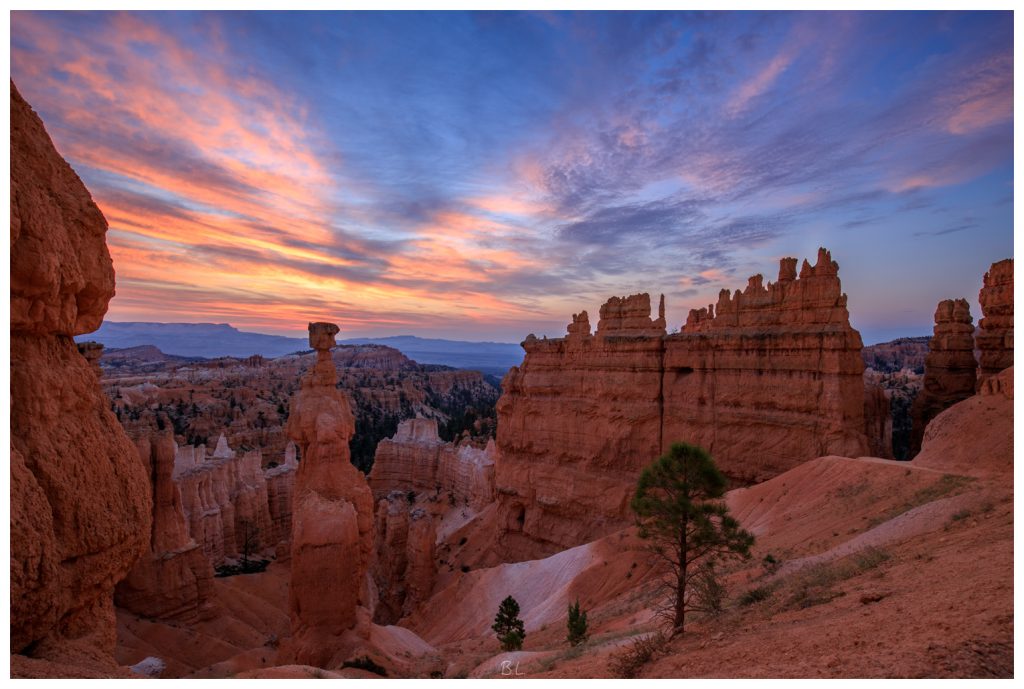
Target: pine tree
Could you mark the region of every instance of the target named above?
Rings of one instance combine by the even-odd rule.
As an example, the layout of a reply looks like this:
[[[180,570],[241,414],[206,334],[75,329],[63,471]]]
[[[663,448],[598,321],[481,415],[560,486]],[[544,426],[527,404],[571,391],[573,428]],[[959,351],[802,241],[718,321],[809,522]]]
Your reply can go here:
[[[588,636],[587,629],[587,611],[581,611],[579,602],[577,598],[575,604],[570,604],[568,608],[568,619],[567,624],[568,634],[567,639],[571,646],[576,646],[586,641]]]
[[[668,452],[643,470],[631,506],[637,517],[640,537],[650,540],[652,550],[668,567],[669,611],[673,634],[683,633],[686,611],[714,612],[720,607],[721,589],[712,563],[730,556],[748,557],[754,538],[730,515],[723,499],[727,482],[705,449],[683,443],[674,443]]]
[[[520,650],[526,635],[523,621],[518,617],[520,610],[519,604],[512,596],[508,596],[501,603],[492,628],[495,631],[504,651]]]

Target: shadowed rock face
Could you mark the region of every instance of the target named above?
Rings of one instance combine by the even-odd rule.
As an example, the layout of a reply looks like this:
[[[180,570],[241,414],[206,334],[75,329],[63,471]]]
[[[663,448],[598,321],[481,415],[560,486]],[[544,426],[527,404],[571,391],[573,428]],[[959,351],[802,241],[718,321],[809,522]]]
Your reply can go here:
[[[978,294],[983,316],[979,322],[980,329],[976,337],[977,347],[980,351],[980,360],[979,385],[989,377],[1013,365],[1013,259],[1006,259],[993,264],[984,277],[983,287]]]
[[[778,281],[764,285],[762,275],[753,276],[744,291],[723,290],[717,304],[691,312],[680,334],[666,336],[663,316],[652,320],[648,294],[612,299],[601,310],[602,319],[592,336],[586,312],[574,316],[565,339],[540,339],[530,335],[524,343],[525,361],[506,375],[499,407],[496,487],[505,525],[502,545],[511,560],[531,558],[598,537],[629,522],[628,503],[641,469],[678,440],[707,447],[725,473],[737,481],[762,481],[803,461],[827,454],[864,455],[871,447],[865,434],[865,395],[860,334],[851,327],[836,264],[823,248],[814,266],[805,260],[797,276],[797,259],[782,259]]]
[[[911,457],[919,452],[926,425],[941,412],[956,403],[973,395],[975,391],[977,363],[974,354],[974,325],[966,299],[943,300],[938,304],[935,314],[934,334],[929,343],[929,351],[926,357],[922,391],[916,398],[912,409],[913,429],[911,440]]]
[[[114,671],[113,653],[115,640],[113,590],[149,545],[151,510],[148,479],[133,445],[110,410],[92,366],[78,350],[72,338],[98,328],[114,290],[114,273],[105,241],[107,223],[79,178],[53,147],[42,123],[11,83],[11,651],[99,671]]]
[[[354,431],[354,420],[346,396],[336,388],[337,376],[330,352],[338,328],[332,324],[312,323],[309,327],[311,345],[317,352],[317,362],[302,379],[301,388],[292,400],[287,432],[299,449],[302,460],[296,473],[293,496],[290,593],[292,629],[291,656],[298,662],[327,667],[332,658],[357,644],[359,636],[369,634],[369,594],[366,575],[373,549],[373,499],[365,478],[350,462],[349,441]]]

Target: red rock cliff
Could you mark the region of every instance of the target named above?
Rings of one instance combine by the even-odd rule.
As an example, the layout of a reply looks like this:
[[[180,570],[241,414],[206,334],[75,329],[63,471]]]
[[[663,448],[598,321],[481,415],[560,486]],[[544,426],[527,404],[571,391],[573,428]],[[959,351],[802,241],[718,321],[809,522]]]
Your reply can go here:
[[[566,338],[547,340],[529,336],[523,344],[526,359],[506,376],[499,406],[496,484],[504,526],[501,546],[512,560],[532,557],[593,539],[629,522],[628,505],[639,471],[675,441],[682,440],[707,447],[725,473],[740,481],[759,481],[778,474],[803,461],[827,454],[864,455],[870,447],[865,432],[865,396],[860,334],[851,327],[836,264],[823,248],[814,267],[805,260],[798,277],[795,258],[782,259],[778,282],[764,285],[762,276],[752,276],[745,291],[722,291],[717,305],[691,312],[681,334],[665,335],[662,300],[658,319],[650,319],[650,300],[647,294],[612,299],[602,307],[597,332],[592,335],[586,311],[573,317]]]
[[[110,410],[93,369],[76,347],[72,337],[98,328],[114,291],[114,272],[105,241],[107,223],[79,178],[53,147],[42,122],[11,84],[11,536],[11,652],[115,672],[113,657],[115,638],[113,590],[149,545],[151,505],[147,477],[133,445]],[[21,659],[12,657],[12,673],[29,672]]]

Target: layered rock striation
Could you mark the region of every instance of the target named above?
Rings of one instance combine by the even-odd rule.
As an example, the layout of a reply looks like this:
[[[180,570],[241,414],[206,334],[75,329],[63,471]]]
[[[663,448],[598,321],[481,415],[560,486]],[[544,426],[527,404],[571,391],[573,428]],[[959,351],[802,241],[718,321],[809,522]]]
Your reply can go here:
[[[979,293],[979,300],[982,310],[982,317],[979,322],[979,330],[976,336],[977,347],[980,352],[979,359],[980,369],[978,377],[979,386],[989,377],[1013,365],[1013,259],[1006,259],[993,264],[984,277],[983,286]]]
[[[107,223],[82,182],[55,149],[40,120],[11,83],[10,353],[11,367],[10,651],[81,668],[100,674],[117,672],[113,659],[115,640],[113,589],[150,545],[151,505],[147,477],[130,440],[110,410],[92,366],[74,344],[73,337],[96,330],[114,293],[114,272],[105,241]],[[20,660],[13,656],[11,674],[19,675]]]
[[[821,248],[815,266],[804,260],[798,276],[796,258],[782,259],[777,283],[764,284],[762,275],[751,277],[745,291],[722,291],[717,304],[691,312],[680,334],[666,335],[662,301],[657,319],[650,318],[650,298],[645,294],[613,299],[604,305],[596,332],[591,334],[587,312],[574,316],[566,337],[558,339],[525,338],[525,362],[507,374],[498,408],[496,484],[504,528],[503,547],[512,559],[532,557],[591,540],[629,522],[628,505],[639,471],[677,440],[707,447],[725,473],[739,482],[761,481],[806,460],[831,453],[857,457],[869,452],[860,335],[850,324],[836,262]]]
[[[354,431],[354,421],[347,397],[336,388],[337,376],[330,352],[338,327],[328,323],[310,323],[310,343],[317,353],[316,365],[304,375],[299,392],[293,398],[286,432],[298,447],[301,459],[295,478],[292,521],[290,607],[292,636],[289,656],[297,662],[324,667],[342,662],[339,656],[359,643],[360,637],[368,634],[370,597],[367,574],[373,551],[374,512],[372,495],[364,477],[350,462],[349,441]]]
[[[915,399],[912,409],[911,457],[919,452],[926,425],[941,412],[954,404],[974,395],[976,387],[977,363],[974,353],[974,327],[968,304],[965,299],[939,301],[935,314],[934,334],[929,343],[929,350],[926,356],[922,390]]]

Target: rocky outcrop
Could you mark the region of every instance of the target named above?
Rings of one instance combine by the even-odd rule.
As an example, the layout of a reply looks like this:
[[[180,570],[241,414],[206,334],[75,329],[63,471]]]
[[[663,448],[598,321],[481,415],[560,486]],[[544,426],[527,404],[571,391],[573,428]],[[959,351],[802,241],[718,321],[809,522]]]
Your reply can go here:
[[[943,410],[975,393],[977,362],[974,355],[974,325],[966,299],[943,300],[938,304],[935,314],[934,334],[929,343],[929,351],[926,357],[922,390],[915,400],[912,409],[911,457],[919,452],[926,425]]]
[[[411,506],[405,492],[396,491],[378,501],[376,516],[376,547],[372,573],[379,595],[373,619],[377,624],[392,624],[408,614],[420,603],[430,596],[436,577],[435,547],[436,529],[433,518],[426,510]]]
[[[651,320],[648,295],[612,299],[602,307],[602,318],[592,336],[585,311],[574,318],[564,339],[525,338],[525,361],[506,375],[499,407],[496,482],[504,527],[502,547],[510,559],[534,557],[598,537],[629,522],[628,503],[640,470],[678,439],[707,447],[725,473],[738,482],[759,481],[778,474],[800,462],[826,454],[865,455],[871,447],[865,432],[865,397],[860,334],[851,327],[836,264],[823,248],[814,267],[805,260],[797,276],[797,259],[782,259],[778,281],[765,285],[760,274],[751,278],[745,291],[722,291],[717,304],[691,312],[680,334],[665,335],[663,316]]]
[[[113,589],[148,547],[151,516],[148,479],[132,444],[111,411],[91,365],[76,348],[73,337],[98,328],[114,291],[114,273],[105,241],[107,223],[79,178],[53,147],[42,123],[11,83],[10,354],[11,374],[10,651],[103,673],[117,671],[113,659],[115,639]]]
[[[247,551],[250,555],[275,545],[278,540],[270,510],[268,486],[262,467],[262,455],[258,449],[237,457],[222,434],[217,449],[207,458],[204,446],[177,448],[174,465],[189,533],[215,567],[243,556]]]
[[[978,376],[979,384],[1000,371],[1013,365],[1013,259],[1006,259],[992,264],[990,270],[985,273],[983,287],[978,294],[983,316],[979,322],[979,331],[976,336],[977,347],[980,351],[980,370]]]
[[[368,634],[370,597],[367,574],[373,550],[373,497],[363,475],[350,463],[349,441],[354,431],[354,421],[347,397],[336,388],[337,376],[330,352],[338,326],[326,323],[309,324],[310,345],[317,351],[317,361],[301,380],[301,388],[292,400],[287,429],[289,437],[298,445],[301,460],[296,474],[293,498],[290,599],[292,637],[287,656],[295,661],[322,667],[343,660],[338,658]]]
[[[212,617],[216,611],[213,588],[213,568],[189,533],[178,486],[173,479],[176,448],[169,422],[164,418],[159,422],[166,430],[136,439],[139,459],[151,477],[153,509],[148,553],[139,560],[115,591],[115,602],[118,607],[148,618],[174,621],[189,624]]]
[[[492,439],[483,450],[466,443],[459,445],[443,442],[438,435],[437,423],[434,419],[416,418],[401,422],[394,436],[379,443],[368,481],[376,500],[381,500],[394,491],[437,494],[443,493],[451,503],[470,505],[478,510],[494,500],[494,460],[496,449]]]

